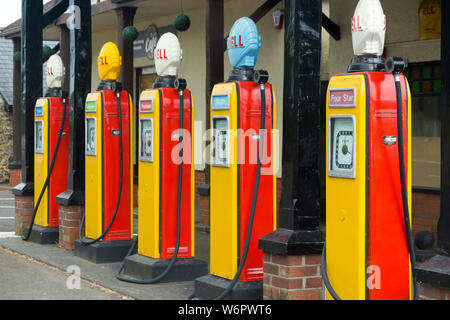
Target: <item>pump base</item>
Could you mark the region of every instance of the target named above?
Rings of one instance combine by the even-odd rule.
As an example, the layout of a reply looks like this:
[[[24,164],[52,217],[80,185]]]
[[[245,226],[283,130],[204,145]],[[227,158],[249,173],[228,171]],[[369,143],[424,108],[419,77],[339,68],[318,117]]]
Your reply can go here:
[[[126,258],[124,268],[122,274],[140,280],[149,280],[155,278],[164,272],[171,260],[169,259],[158,259],[150,258],[139,254],[135,254]],[[193,258],[184,258],[182,259],[177,259],[172,269],[160,282],[192,281],[208,273],[208,264],[201,260]]]
[[[133,240],[107,241],[100,241],[93,244],[87,245],[83,244],[80,240],[75,240],[75,248],[74,255],[97,264],[105,263],[122,262],[132,245]]]
[[[53,244],[58,243],[59,237],[59,228],[55,227],[43,227],[38,225],[34,225],[30,235],[29,241],[32,242],[45,245],[46,244]],[[28,233],[28,229],[27,227],[27,231]]]
[[[232,280],[219,277],[210,274],[196,279],[195,282],[195,297],[199,299],[212,300],[220,296],[226,289]],[[263,281],[242,282],[238,281],[230,293],[224,297],[224,300],[263,300]]]

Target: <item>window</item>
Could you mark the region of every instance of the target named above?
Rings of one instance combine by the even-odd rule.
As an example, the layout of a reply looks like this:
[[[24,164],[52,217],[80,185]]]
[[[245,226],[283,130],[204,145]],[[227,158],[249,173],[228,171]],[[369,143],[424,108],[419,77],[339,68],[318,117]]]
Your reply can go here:
[[[410,64],[405,71],[405,75],[409,82],[412,98],[412,183],[414,188],[425,188],[440,189],[440,92],[441,88],[440,71],[440,62],[429,62],[427,63],[418,63]]]

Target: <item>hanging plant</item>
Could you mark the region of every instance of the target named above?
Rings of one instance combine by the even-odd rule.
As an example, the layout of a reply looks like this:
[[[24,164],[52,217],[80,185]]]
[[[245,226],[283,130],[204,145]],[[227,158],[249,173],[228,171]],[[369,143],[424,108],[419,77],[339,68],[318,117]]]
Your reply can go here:
[[[190,18],[186,15],[183,12],[183,7],[182,0],[180,0],[181,13],[175,16],[173,20],[173,24],[176,30],[180,31],[181,32],[188,30],[190,26],[191,22]]]
[[[20,63],[21,61],[21,53],[22,52],[18,51],[14,53],[13,57],[13,61],[17,63]]]
[[[132,41],[136,40],[139,35],[139,33],[137,29],[133,26],[128,26],[124,28],[122,32],[122,35],[125,40]]]
[[[173,22],[173,24],[176,30],[183,32],[189,29],[191,22],[190,18],[186,15],[182,13],[179,14],[174,17]]]
[[[49,46],[45,45],[44,45],[42,49],[42,57],[44,61],[48,60],[53,53],[53,51]]]

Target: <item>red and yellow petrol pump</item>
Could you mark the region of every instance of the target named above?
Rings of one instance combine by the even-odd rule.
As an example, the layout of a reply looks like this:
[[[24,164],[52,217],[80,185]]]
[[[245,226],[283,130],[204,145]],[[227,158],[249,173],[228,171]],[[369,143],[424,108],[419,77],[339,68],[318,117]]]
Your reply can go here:
[[[66,190],[67,186],[68,162],[68,107],[69,101],[66,93],[61,89],[65,71],[61,58],[57,55],[52,55],[47,63],[46,76],[48,90],[46,96],[37,100],[35,108],[35,120],[34,124],[35,146],[34,164],[35,168],[34,186],[36,203],[31,224],[23,240],[30,240],[43,244],[51,244],[57,242],[59,235],[58,227],[59,223],[59,206],[56,202],[56,196]]]
[[[130,247],[133,236],[133,209],[131,192],[133,183],[132,164],[132,101],[129,93],[121,88],[121,84],[117,81],[120,72],[121,58],[118,48],[114,43],[108,42],[103,46],[98,58],[98,66],[101,82],[96,91],[91,93],[87,96],[85,108],[85,176],[86,180],[85,215],[85,238],[81,237],[76,243],[75,253],[80,256],[98,262],[104,262],[121,261]]]
[[[348,73],[337,75],[331,78],[327,94],[327,126],[326,227],[326,248],[324,252],[322,270],[328,298],[341,299],[410,299],[413,295],[417,298],[418,293],[412,272],[415,262],[410,226],[411,186],[411,98],[407,80],[401,73],[404,65],[401,59],[389,59],[385,62],[381,56],[383,51],[386,22],[381,5],[378,0],[361,0],[358,4],[352,22],[353,43],[356,56],[353,60]]]
[[[258,299],[262,297],[263,263],[262,251],[258,249],[258,239],[276,229],[276,189],[275,142],[272,135],[276,122],[276,104],[274,90],[268,80],[267,72],[254,70],[261,42],[256,25],[251,19],[245,17],[236,21],[231,30],[228,40],[228,52],[233,69],[226,82],[215,85],[211,98],[211,183],[210,206],[211,219],[210,234],[210,275],[197,279],[195,295],[200,298]]]
[[[167,281],[188,281],[207,273],[207,266],[205,262],[193,259],[195,251],[194,242],[195,238],[194,229],[195,225],[194,216],[194,169],[193,138],[194,102],[191,91],[186,88],[186,80],[176,78],[182,58],[182,52],[178,38],[172,33],[164,33],[158,41],[155,51],[155,65],[158,76],[152,88],[145,90],[141,93],[139,107],[139,164],[138,191],[139,211],[138,222],[137,255],[127,257],[115,276],[120,280],[144,284],[154,283],[163,279]],[[120,275],[123,268],[125,275],[134,276],[134,280]],[[172,268],[173,272],[169,276],[165,277]]]

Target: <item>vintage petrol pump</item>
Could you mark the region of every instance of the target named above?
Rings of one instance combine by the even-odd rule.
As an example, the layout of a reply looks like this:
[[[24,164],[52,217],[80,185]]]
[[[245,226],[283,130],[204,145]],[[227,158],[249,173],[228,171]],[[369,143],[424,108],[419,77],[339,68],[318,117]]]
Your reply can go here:
[[[230,32],[227,45],[229,58],[233,68],[226,82],[215,85],[211,98],[211,170],[210,181],[211,185],[210,204],[211,221],[210,232],[210,275],[196,279],[195,295],[200,298],[255,299],[262,298],[263,262],[262,251],[257,248],[258,239],[276,229],[276,185],[275,142],[273,137],[276,121],[276,104],[274,90],[268,80],[268,72],[253,70],[258,57],[261,40],[256,25],[251,19],[245,17],[236,21]]]
[[[115,276],[120,280],[144,284],[154,283],[163,279],[167,281],[183,281],[192,280],[208,272],[207,263],[194,258],[194,165],[193,142],[194,101],[190,90],[186,89],[186,80],[177,78],[182,58],[182,51],[178,38],[172,33],[165,33],[160,37],[155,50],[155,65],[158,76],[152,88],[141,92],[139,108],[139,171],[139,198],[138,236],[135,240],[138,245],[138,253],[127,257]],[[127,278],[120,275],[123,268],[125,275],[131,276],[136,279]],[[132,254],[134,246],[129,250]],[[168,274],[173,267],[173,273]]]
[[[331,78],[328,90],[326,115],[327,119],[326,234],[326,249],[323,254],[322,269],[327,291],[327,298],[342,299],[409,299],[418,296],[414,274],[415,261],[410,222],[411,188],[411,98],[407,80],[401,72],[405,66],[400,58],[389,58],[386,62],[382,57],[386,26],[385,16],[378,0],[360,0],[352,20],[353,45],[355,56],[346,74],[340,74]]]
[[[61,89],[64,78],[65,69],[61,59],[58,55],[52,55],[47,63],[46,76],[48,90],[45,97],[37,100],[35,108],[35,122],[34,126],[35,142],[35,152],[34,163],[35,169],[34,186],[36,203],[31,223],[23,240],[29,239],[42,244],[51,244],[57,241],[59,234],[58,228],[59,222],[59,206],[56,202],[56,196],[66,190],[67,186],[68,160],[68,102],[67,93]]]
[[[119,76],[121,64],[121,57],[117,46],[111,42],[107,42],[102,48],[97,61],[99,74],[101,81],[96,91],[87,96],[85,107],[85,176],[86,182],[85,211],[85,238],[81,237],[80,228],[80,239],[75,242],[75,255],[97,262],[106,262],[121,261],[125,256],[131,245],[133,234],[133,209],[131,192],[133,183],[132,164],[132,101],[129,93],[122,89],[121,83],[117,82]]]

